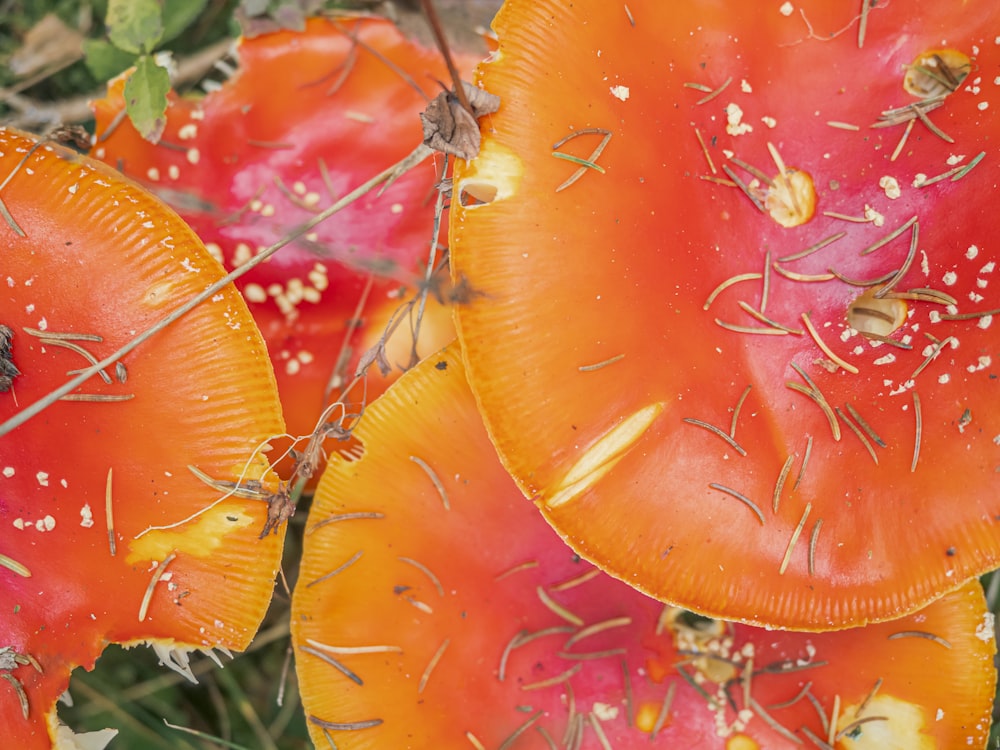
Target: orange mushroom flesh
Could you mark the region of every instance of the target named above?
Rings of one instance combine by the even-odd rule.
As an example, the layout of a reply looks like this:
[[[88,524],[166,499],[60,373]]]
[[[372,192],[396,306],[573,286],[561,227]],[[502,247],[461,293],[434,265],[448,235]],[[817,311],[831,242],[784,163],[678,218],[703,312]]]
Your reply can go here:
[[[303,33],[283,31],[242,40],[238,48],[239,68],[234,76],[203,99],[172,97],[163,138],[157,146],[143,140],[127,120],[122,120],[124,79],[113,83],[106,98],[96,103],[97,137],[93,155],[122,170],[170,203],[228,268],[238,267],[312,218],[325,207],[410,153],[423,139],[419,115],[448,73],[438,53],[409,42],[388,20],[369,19],[309,20]],[[324,411],[351,381],[363,353],[378,342],[395,312],[412,296],[422,279],[432,239],[436,168],[428,161],[401,177],[381,194],[373,191],[324,222],[237,282],[269,346],[290,434],[306,437],[323,421]],[[436,350],[454,336],[449,309],[432,294],[421,319],[419,342],[413,343],[416,314],[403,321],[390,341],[390,378],[373,368],[365,387],[352,390],[350,399],[373,398],[410,363],[413,350],[421,357]],[[463,53],[458,64],[470,72],[477,58]]]
[[[998,348],[993,318],[1000,310],[992,198],[997,168],[1000,5],[929,1],[856,6],[837,2],[753,3],[569,3],[509,1],[496,20],[500,52],[480,68],[479,83],[503,102],[485,127],[481,155],[457,170],[451,241],[453,273],[477,293],[456,312],[471,381],[504,465],[579,554],[645,592],[706,614],[793,629],[829,629],[894,618],[1000,563]]]
[[[163,661],[190,677],[187,652],[246,648],[270,602],[284,530],[258,540],[269,510],[265,498],[279,489],[263,453],[269,437],[283,432],[276,387],[264,344],[239,293],[230,285],[66,396],[0,438],[0,570],[3,589],[0,634],[0,713],[6,746],[27,750],[50,748],[57,729],[54,706],[77,665],[90,669],[107,643],[152,644]],[[0,322],[5,328],[4,360],[19,371],[0,395],[0,423],[68,381],[69,373],[107,357],[224,275],[221,268],[173,211],[105,165],[10,129],[0,129],[2,283],[0,287]]]
[[[976,581],[904,620],[829,634],[787,633],[705,620],[663,605],[605,574],[575,556],[523,498],[498,461],[480,419],[455,346],[425,360],[370,406],[354,435],[366,448],[358,461],[333,456],[316,492],[307,527],[301,571],[292,602],[292,635],[303,703],[316,747],[360,748],[419,747],[626,749],[655,746],[739,749],[810,747],[809,733],[841,749],[882,747],[939,748],[984,744],[995,682],[991,619]]]

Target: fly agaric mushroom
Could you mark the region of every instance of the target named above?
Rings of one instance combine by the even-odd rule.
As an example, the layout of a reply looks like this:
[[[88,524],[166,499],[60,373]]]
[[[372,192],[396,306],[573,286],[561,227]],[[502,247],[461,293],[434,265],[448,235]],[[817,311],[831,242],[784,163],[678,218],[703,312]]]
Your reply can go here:
[[[202,99],[171,97],[163,139],[155,146],[141,138],[129,122],[121,120],[124,80],[112,82],[107,98],[96,103],[97,137],[93,154],[133,177],[171,203],[229,269],[241,265],[316,215],[322,208],[411,152],[422,139],[419,115],[448,73],[437,52],[410,43],[388,20],[366,19],[310,19],[303,33],[284,31],[243,40],[238,49],[240,65],[236,75]],[[237,281],[267,342],[274,365],[289,432],[297,436],[311,434],[324,410],[350,381],[367,347],[377,344],[391,317],[423,279],[422,263],[432,243],[435,168],[425,164],[402,176],[381,195],[372,191]],[[413,315],[389,342],[391,367],[410,366],[411,351],[422,355],[436,350],[454,336],[448,307],[431,299],[425,310],[418,343],[412,342]],[[391,379],[373,372],[365,387],[368,399],[377,395]],[[461,69],[471,70],[476,58],[466,53],[457,58]]]
[[[451,239],[453,273],[478,292],[456,315],[473,389],[505,466],[574,550],[653,596],[716,616],[793,629],[835,629],[900,616],[1000,563],[998,352],[993,318],[1000,310],[991,199],[998,172],[996,99],[1000,5],[928,1],[847,7],[839,2],[691,4],[509,1],[495,22],[500,52],[480,69],[479,82],[504,102],[485,130],[480,157],[457,168]]]
[[[151,644],[163,662],[192,679],[187,652],[246,648],[270,602],[284,531],[258,540],[269,510],[262,500],[279,489],[262,453],[269,436],[283,433],[276,387],[265,346],[239,293],[231,284],[37,415],[7,432],[8,420],[68,380],[68,373],[103,360],[223,276],[221,268],[172,210],[105,165],[16,131],[0,128],[0,248],[3,258],[0,313],[4,334],[3,357],[19,371],[0,397],[0,540],[0,678],[0,713],[6,746],[26,750],[73,746],[56,720],[55,705],[76,665],[90,669],[107,643]]]
[[[655,738],[657,746],[736,750],[793,748],[817,739],[840,748],[940,748],[984,745],[995,684],[993,631],[981,588],[975,581],[905,620],[827,634],[786,633],[696,618],[647,597],[576,558],[521,496],[495,457],[454,346],[418,365],[369,407],[354,436],[366,447],[359,461],[333,456],[319,485],[310,514],[299,581],[293,599],[292,630],[302,697],[315,745],[343,748],[471,747],[476,748],[645,748]]]

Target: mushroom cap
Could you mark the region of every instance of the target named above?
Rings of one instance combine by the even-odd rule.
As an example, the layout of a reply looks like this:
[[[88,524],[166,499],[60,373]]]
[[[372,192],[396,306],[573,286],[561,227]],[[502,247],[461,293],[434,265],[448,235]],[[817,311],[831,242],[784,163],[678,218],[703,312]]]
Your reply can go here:
[[[841,2],[802,2],[791,13],[735,1],[672,5],[651,0],[621,4],[510,1],[495,20],[500,52],[480,67],[479,83],[503,102],[485,124],[481,155],[459,166],[451,222],[452,272],[473,292],[455,314],[473,388],[503,463],[568,543],[586,559],[655,597],[713,616],[794,629],[823,630],[898,617],[1000,563],[998,353],[993,317],[999,311],[991,197],[998,175],[996,101],[998,5],[929,1],[873,6],[862,19]],[[915,69],[925,91],[957,80],[956,90],[937,101],[919,99],[902,86]],[[969,70],[935,59],[941,60],[971,58]]]
[[[161,656],[183,667],[186,649],[245,649],[257,629],[270,600],[285,532],[258,539],[269,509],[260,499],[224,496],[190,471],[190,465],[217,482],[259,483],[261,497],[278,489],[263,451],[270,436],[284,433],[274,378],[264,343],[238,291],[230,285],[106,369],[107,382],[95,375],[71,394],[88,400],[59,400],[0,439],[0,572],[3,606],[0,615],[0,648],[35,658],[42,671],[23,663],[10,673],[23,687],[28,714],[25,720],[15,689],[0,681],[0,709],[6,740],[25,750],[50,747],[56,731],[54,702],[66,690],[73,667],[91,668],[106,644],[153,642]],[[106,357],[224,275],[221,267],[173,211],[105,165],[16,131],[0,128],[0,171],[6,219],[0,219],[4,282],[0,286],[0,322],[9,332],[0,357],[20,370],[0,398],[1,422],[69,380],[67,373]]]
[[[448,74],[438,52],[409,42],[388,20],[372,18],[313,19],[302,32],[282,31],[240,40],[236,74],[201,99],[171,95],[164,134],[157,146],[143,140],[127,119],[122,121],[124,78],[111,83],[107,97],[94,104],[98,135],[92,153],[158,194],[178,211],[228,269],[239,266],[315,216],[317,212],[410,153],[423,140],[419,114]],[[236,281],[268,344],[290,434],[300,436],[312,434],[325,409],[351,380],[362,354],[379,340],[392,314],[416,290],[432,239],[436,168],[428,161],[403,175],[381,194],[373,190]],[[420,354],[432,353],[454,336],[449,308],[429,299],[418,347]],[[373,368],[364,393],[372,399],[411,361],[411,329],[404,323],[391,341],[390,378]],[[478,58],[466,53],[456,59],[461,69],[470,71]],[[360,401],[360,387],[349,396]]]
[[[550,748],[548,740],[585,750],[646,748],[655,734],[656,746],[719,749],[792,748],[808,740],[801,727],[825,738],[829,735],[804,687],[839,731],[866,717],[854,742],[837,743],[840,750],[877,747],[939,748],[984,744],[995,684],[993,631],[980,585],[975,581],[901,621],[824,634],[792,633],[693,619],[642,594],[576,557],[523,498],[498,461],[481,422],[454,345],[416,366],[369,407],[354,434],[365,449],[357,461],[333,456],[314,496],[292,608],[292,636],[303,703],[316,747],[362,748],[485,747]],[[862,706],[880,677],[878,693]]]

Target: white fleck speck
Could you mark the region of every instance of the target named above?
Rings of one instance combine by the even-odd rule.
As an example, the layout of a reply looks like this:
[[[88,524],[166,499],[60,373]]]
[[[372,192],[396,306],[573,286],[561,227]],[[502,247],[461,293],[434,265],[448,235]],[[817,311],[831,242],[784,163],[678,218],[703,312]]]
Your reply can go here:
[[[16,528],[22,531],[25,527],[25,523],[22,518],[17,518],[12,521],[12,525]],[[28,525],[30,525],[30,521],[29,523]]]
[[[965,254],[965,257],[970,260],[974,259],[978,256],[979,250],[978,245],[972,244],[974,245],[970,245]]]
[[[913,187],[919,187],[923,185],[927,181],[928,177],[926,173],[917,173],[911,183]]]
[[[48,480],[50,475],[46,472],[40,471],[36,473],[36,478],[40,486],[46,487],[49,483]]]
[[[266,204],[262,207],[260,212],[262,216],[267,217],[273,216],[275,212],[275,207],[271,204]]]
[[[91,528],[94,524],[92,509],[89,504],[84,504],[80,511],[81,519],[80,525],[84,528]]]
[[[245,298],[248,302],[261,303],[265,302],[267,299],[267,295],[264,289],[261,285],[254,283],[249,283],[244,287],[243,292]]]
[[[879,185],[884,191],[886,196],[890,199],[896,199],[900,197],[901,191],[899,183],[896,178],[889,176],[882,176],[879,181]]]
[[[780,6],[779,11],[782,15],[787,17],[791,15],[794,11],[794,7],[791,2],[786,1]]]
[[[173,180],[177,180],[180,175],[180,171],[177,165],[171,164],[168,168],[168,176]]]
[[[235,268],[248,262],[252,257],[252,252],[250,247],[246,242],[241,242],[236,245],[232,260],[232,264]]]
[[[5,478],[10,478],[15,475],[15,471],[14,467],[8,466],[3,469],[2,473]]]
[[[766,116],[762,116],[761,121],[769,128],[773,128],[777,126],[777,121],[774,117]]]
[[[993,316],[991,315],[985,315],[978,319],[977,325],[979,328],[984,330],[989,328],[992,322]]]
[[[622,85],[616,85],[611,87],[610,88],[610,93],[616,98],[624,102],[630,97],[630,91],[629,87]]]
[[[901,394],[914,387],[915,383],[916,382],[912,379],[905,381],[896,388],[890,391],[889,395],[893,396]]]
[[[35,308],[34,304],[30,304],[26,305],[25,310],[26,314],[30,315],[34,312]]]
[[[59,483],[64,488],[68,488],[68,483],[66,479],[62,478]]]
[[[178,137],[182,140],[187,140],[194,139],[197,134],[197,125],[193,123],[187,123],[178,130]]]
[[[987,110],[989,106],[989,102],[985,101],[984,101],[977,103],[977,107],[980,111],[984,111]]]
[[[938,379],[938,383],[943,385],[948,383],[950,380],[950,375],[946,373],[939,375]]]
[[[611,721],[617,718],[619,711],[618,707],[599,702],[594,702],[592,705],[592,711],[595,717],[601,721]]]
[[[880,227],[884,225],[885,221],[885,216],[870,206],[866,204],[864,214],[865,218],[869,221],[876,227]]]
[[[390,212],[397,215],[402,213],[404,209],[403,204],[397,202],[392,204],[390,208]]]
[[[885,355],[875,360],[874,360],[873,364],[878,365],[883,365],[890,364],[896,361],[895,354],[889,353]]]
[[[742,78],[740,86],[742,92],[747,93],[752,93],[752,88],[750,84],[747,80],[743,79]]]
[[[931,323],[937,323],[941,321],[940,313],[936,310],[931,310],[928,315],[929,319]]]
[[[196,148],[187,149],[186,156],[188,162],[193,165],[198,163],[200,159],[200,151]]]
[[[974,292],[970,292],[968,296],[971,301],[975,303],[981,302],[985,298],[979,294]],[[955,313],[950,313],[953,314]]]
[[[73,185],[69,186],[68,191],[70,194],[74,194],[74,196],[77,192],[79,187],[78,183],[74,183]]]
[[[954,271],[949,271],[944,274],[942,278],[943,283],[948,286],[953,286],[957,281],[957,275]]]
[[[984,642],[991,642],[995,636],[995,617],[993,612],[986,612],[983,617],[983,621],[977,626],[975,633],[976,637]]]
[[[54,529],[56,525],[55,519],[51,515],[47,515],[36,524],[36,528],[41,531],[50,531]]]
[[[977,364],[968,366],[967,371],[971,373],[984,369],[990,366],[992,361],[990,355],[985,355],[978,357]]]
[[[957,154],[952,154],[947,158],[946,162],[948,166],[954,166],[960,163],[966,158],[964,154],[955,155]]]
[[[725,106],[725,110],[727,121],[726,131],[731,135],[736,136],[748,133],[753,131],[753,127],[747,123],[742,123],[743,111],[737,104],[731,102]]]
[[[160,178],[160,173],[158,167],[150,167],[147,171],[147,178],[153,181],[158,181]]]
[[[997,263],[991,261],[986,264],[980,269],[979,273],[985,274],[988,273],[992,273],[995,269]]]

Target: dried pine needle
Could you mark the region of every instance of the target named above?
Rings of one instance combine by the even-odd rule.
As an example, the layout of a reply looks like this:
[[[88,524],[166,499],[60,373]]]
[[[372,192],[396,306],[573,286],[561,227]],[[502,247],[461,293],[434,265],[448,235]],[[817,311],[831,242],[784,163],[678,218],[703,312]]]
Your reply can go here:
[[[570,589],[588,582],[600,576],[603,572],[596,567],[584,573],[549,587],[549,591],[560,592]]]
[[[736,490],[717,483],[709,483],[709,487],[735,498],[747,506],[757,517],[761,525],[765,524],[764,516],[759,507],[754,502],[744,495]]]
[[[859,369],[833,352],[829,347],[822,339],[813,324],[809,316],[808,312],[803,312],[800,316],[809,334],[817,345],[829,359],[848,372],[855,374],[859,374]]]
[[[450,639],[446,638],[436,651],[422,674],[418,684],[418,694],[422,694],[429,680],[431,675],[443,656],[450,643]]]
[[[554,190],[558,193],[577,182],[588,170],[593,170],[602,174],[606,171],[595,162],[601,155],[611,139],[612,131],[602,128],[586,128],[572,133],[557,141],[552,147],[554,156],[579,164],[579,168]],[[595,134],[603,136],[601,140],[586,159],[570,156],[557,150],[572,139],[589,134]]]
[[[913,400],[915,420],[915,430],[914,447],[911,465],[911,473],[915,472],[919,458],[922,436],[922,415],[920,398],[918,394],[915,390],[913,393]]]
[[[906,638],[920,638],[932,641],[948,649],[952,648],[951,643],[945,639],[930,632],[914,630],[908,631],[900,631],[892,634],[887,637],[890,640],[896,640]]]
[[[0,554],[0,566],[9,570],[20,576],[27,578],[32,575],[29,569],[21,563],[6,555]]]
[[[554,601],[540,584],[536,589],[537,596],[548,609],[561,618],[578,627],[584,627],[584,620],[577,615],[558,603]]]
[[[169,554],[156,568],[147,587],[141,602],[138,617],[139,622],[143,622],[148,612],[155,586],[160,580],[166,571],[166,569],[173,561],[177,555],[176,551]]]
[[[780,472],[774,488],[772,503],[773,512],[777,513],[779,507],[781,495],[790,470],[793,463],[794,457],[790,454],[786,459]]]
[[[779,575],[783,575],[788,567],[794,547],[804,527],[811,510],[811,503],[807,503],[800,519],[792,534],[779,568]]]
[[[681,421],[685,423],[700,427],[716,435],[722,439],[742,456],[746,456],[747,452],[733,437],[714,425],[699,419],[691,418],[683,418]]]
[[[713,302],[724,290],[737,283],[761,279],[762,273],[745,273],[733,276],[720,283],[710,294],[703,305],[703,310],[707,311]]]
[[[416,464],[427,474],[440,496],[445,510],[450,510],[450,503],[449,498],[441,480],[431,467],[422,459],[416,456],[410,455],[409,460]]]

